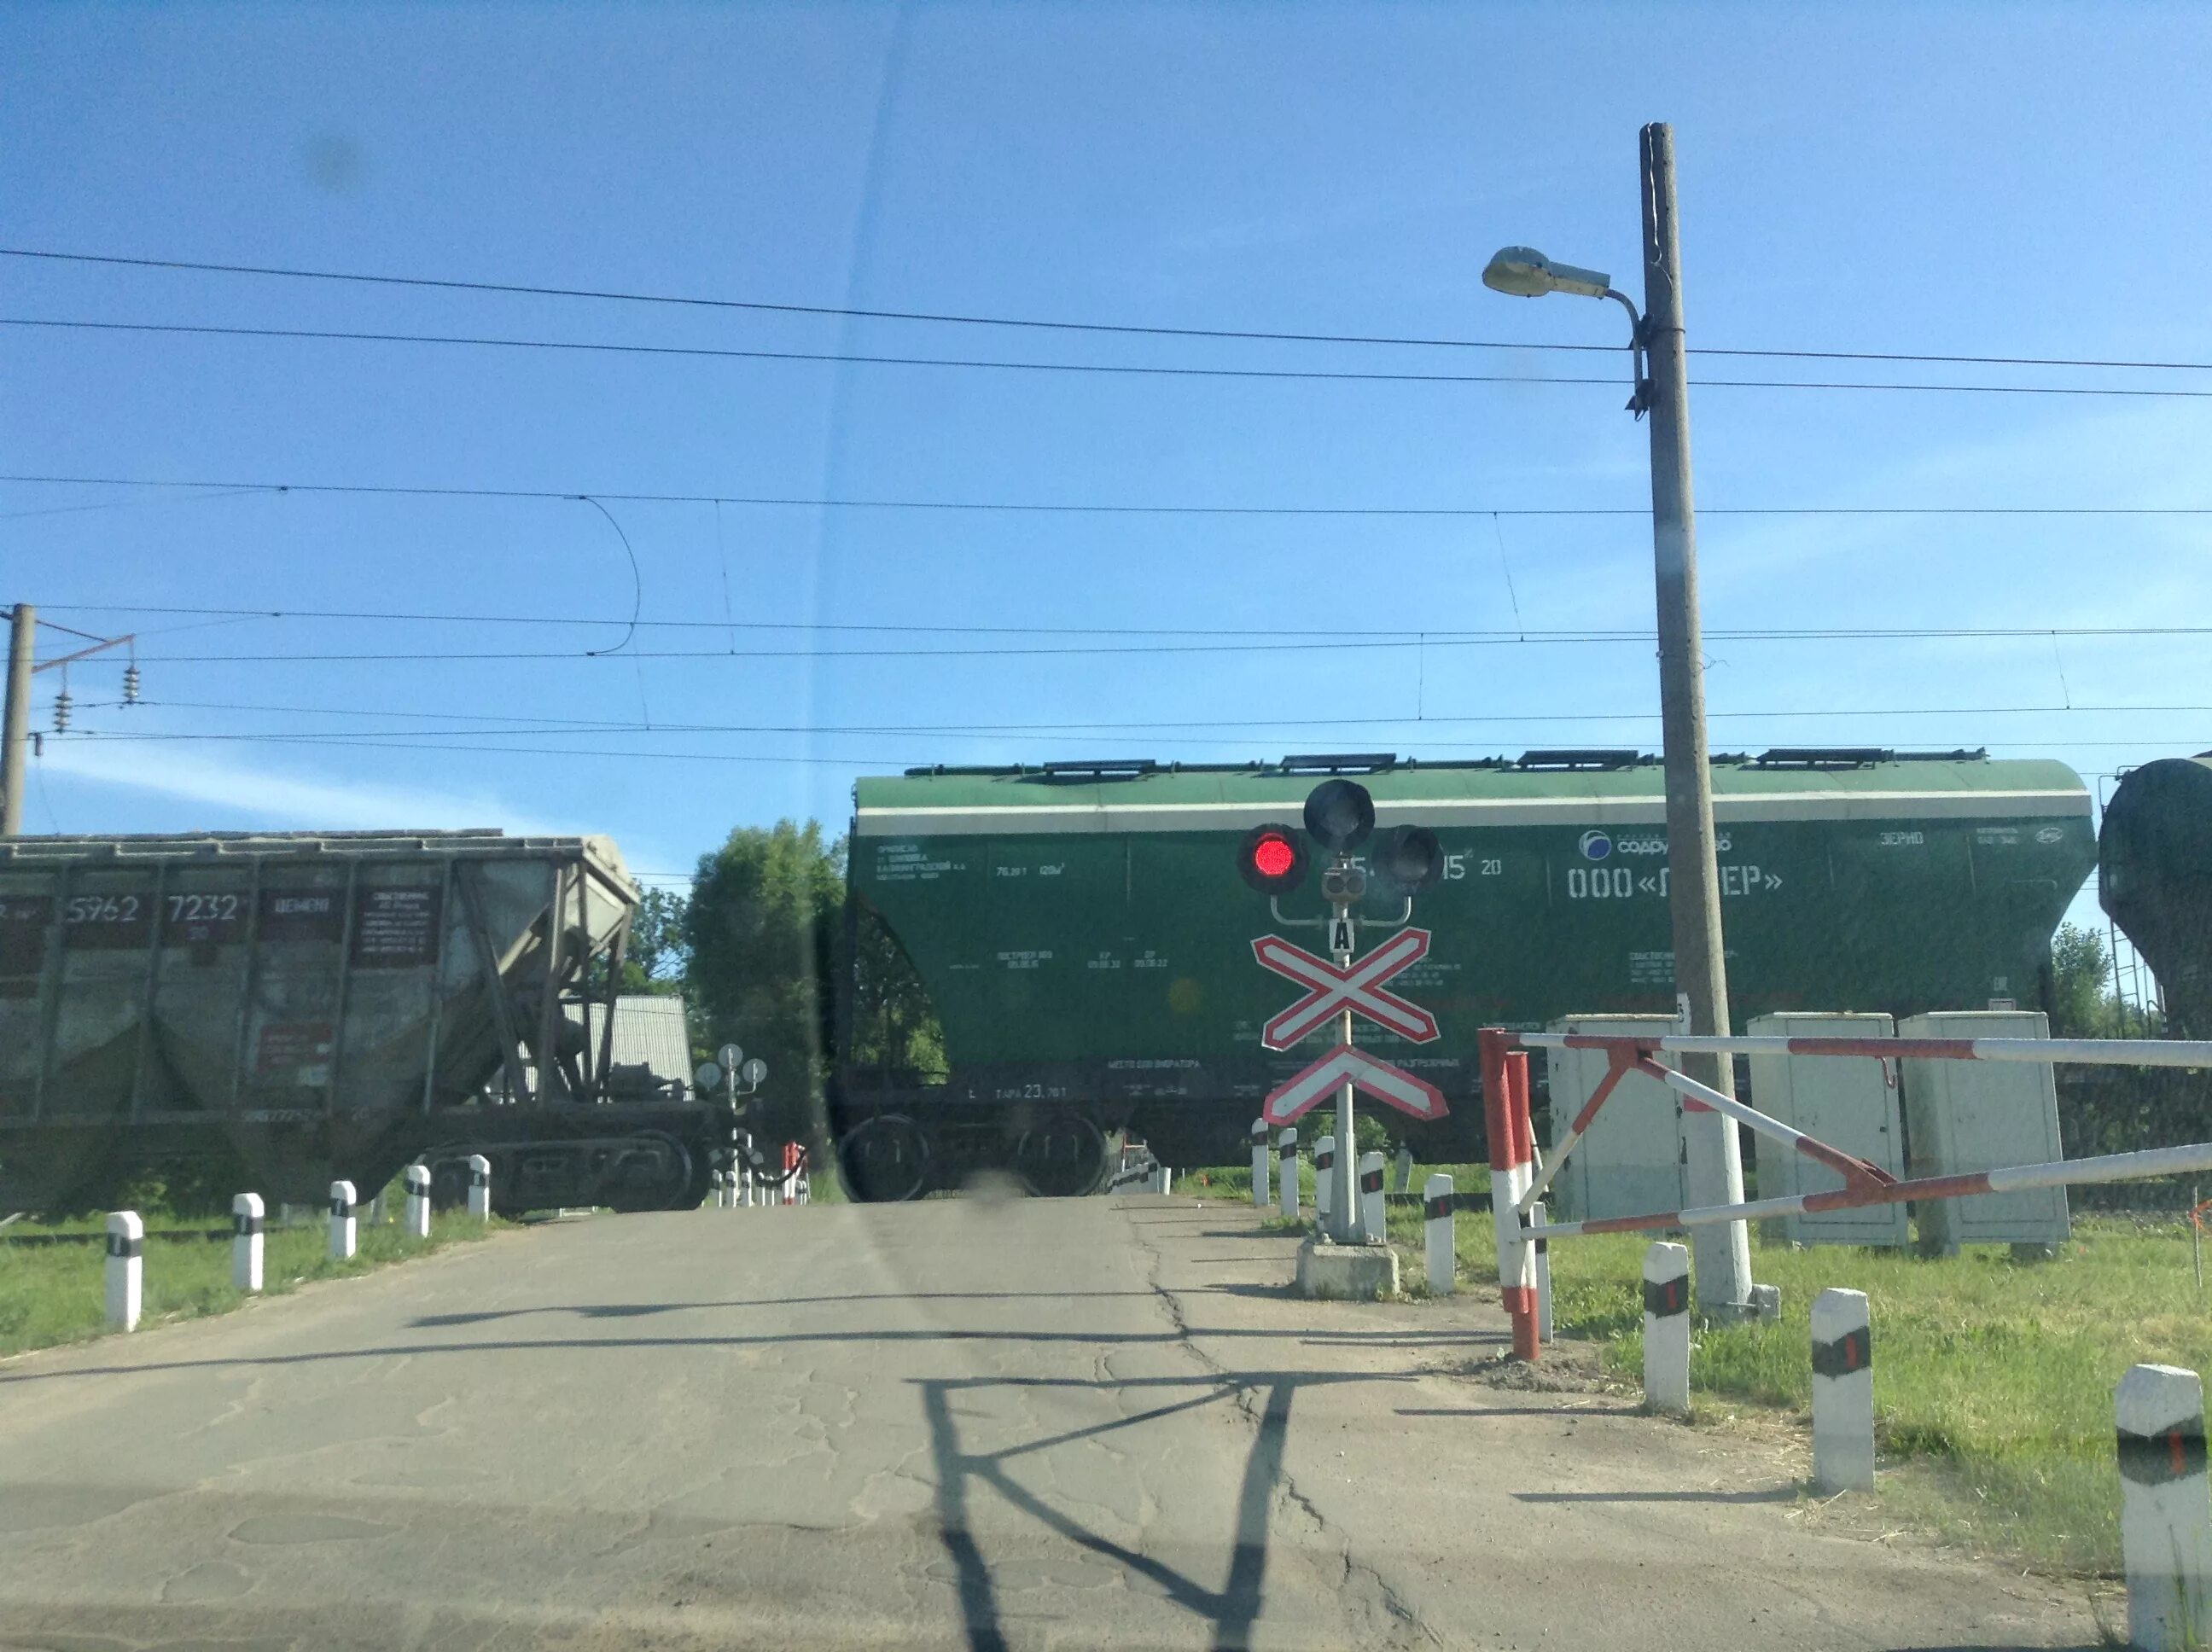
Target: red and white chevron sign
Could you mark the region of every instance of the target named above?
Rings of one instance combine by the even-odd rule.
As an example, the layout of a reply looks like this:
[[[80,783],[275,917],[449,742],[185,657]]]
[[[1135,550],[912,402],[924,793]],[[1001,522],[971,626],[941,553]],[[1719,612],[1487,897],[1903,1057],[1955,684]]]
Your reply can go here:
[[[1349,1045],[1339,1045],[1267,1096],[1262,1114],[1271,1125],[1288,1125],[1336,1090],[1347,1077],[1360,1090],[1419,1119],[1428,1121],[1443,1117],[1448,1110],[1443,1096],[1436,1087],[1391,1064]]]
[[[1428,1042],[1440,1036],[1433,1014],[1395,993],[1382,989],[1382,985],[1426,955],[1432,938],[1426,929],[1405,928],[1344,969],[1276,936],[1263,936],[1253,941],[1254,956],[1262,966],[1312,990],[1304,998],[1267,1023],[1261,1042],[1269,1049],[1287,1049],[1347,1007],[1413,1042]]]

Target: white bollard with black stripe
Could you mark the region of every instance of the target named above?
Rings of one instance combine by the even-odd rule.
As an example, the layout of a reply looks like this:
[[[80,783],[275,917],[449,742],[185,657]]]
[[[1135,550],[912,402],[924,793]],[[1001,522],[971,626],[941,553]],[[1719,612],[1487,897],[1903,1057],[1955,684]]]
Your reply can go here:
[[[2118,1464],[2122,1488],[2121,1532],[2127,1591],[2129,1643],[2148,1652],[2205,1645],[2212,1633],[2212,1496],[2209,1496],[2203,1386],[2198,1372],[2162,1364],[2136,1364],[2125,1373],[2116,1389]]]
[[[716,1208],[726,1208],[728,1203],[725,1172],[718,1168],[710,1171],[710,1191],[712,1205]]]
[[[234,1196],[233,1211],[234,1228],[232,1275],[234,1287],[243,1293],[259,1293],[264,1288],[264,1205],[258,1194],[246,1193]]]
[[[127,1332],[134,1329],[140,1318],[143,1300],[143,1223],[136,1212],[111,1212],[106,1219],[106,1319],[108,1325]]]
[[[1433,1296],[1451,1295],[1455,1290],[1455,1230],[1454,1178],[1448,1174],[1436,1173],[1427,1178],[1423,1194],[1425,1245],[1429,1292]]]
[[[1872,1490],[1875,1481],[1875,1442],[1869,1300],[1863,1291],[1833,1288],[1822,1291],[1812,1306],[1810,1321],[1814,1482],[1823,1491]]]
[[[467,1159],[470,1174],[467,1208],[469,1215],[475,1219],[489,1220],[491,1214],[491,1165],[487,1157],[476,1153]]]
[[[405,1232],[412,1238],[425,1240],[429,1236],[431,1222],[430,1173],[428,1167],[418,1163],[408,1166],[404,1172],[405,1201]]]
[[[1410,1147],[1401,1144],[1395,1157],[1392,1191],[1401,1195],[1409,1190],[1413,1165],[1413,1157]]]
[[[349,1181],[335,1181],[330,1187],[328,1254],[332,1259],[342,1260],[352,1258],[357,1251],[356,1189]]]
[[[1646,1409],[1686,1415],[1690,1408],[1690,1254],[1686,1245],[1660,1241],[1649,1246],[1643,1266],[1644,1383]]]
[[[1334,1136],[1324,1136],[1316,1142],[1315,1151],[1316,1175],[1316,1214],[1317,1221],[1326,1231],[1331,1219],[1335,1144]]]
[[[1387,1236],[1384,1156],[1378,1151],[1362,1155],[1358,1161],[1358,1236],[1370,1242],[1382,1242]]]
[[[1267,1121],[1264,1117],[1253,1121],[1249,1135],[1251,1162],[1252,1200],[1255,1209],[1266,1209],[1271,1202],[1271,1173],[1269,1133]]]
[[[1294,1222],[1298,1219],[1301,1189],[1301,1176],[1299,1156],[1299,1133],[1294,1127],[1282,1131],[1279,1142],[1279,1212],[1284,1218]]]
[[[1531,1242],[1537,1301],[1537,1326],[1540,1342],[1550,1342],[1554,1337],[1552,1278],[1548,1254],[1548,1241],[1538,1232]],[[1532,1207],[1530,1224],[1531,1230],[1540,1230],[1549,1224],[1548,1210],[1545,1203],[1540,1200]]]

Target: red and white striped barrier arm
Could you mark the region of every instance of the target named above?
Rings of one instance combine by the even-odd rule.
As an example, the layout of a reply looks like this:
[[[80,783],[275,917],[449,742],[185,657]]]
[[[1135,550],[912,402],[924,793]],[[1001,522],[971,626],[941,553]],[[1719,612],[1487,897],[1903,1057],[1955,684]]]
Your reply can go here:
[[[1940,1198],[1951,1198],[2058,1186],[2114,1182],[2212,1170],[2212,1142],[1869,1185],[1723,1206],[1547,1224],[1547,1239],[1607,1232],[1653,1231]]]
[[[1656,1054],[1822,1055],[1919,1060],[1960,1060],[2194,1068],[2212,1067],[2212,1041],[2090,1039],[1939,1038],[1860,1038],[1823,1036],[1664,1035],[1651,1036],[1528,1032],[1507,1036],[1523,1048],[1626,1049],[1645,1057]]]
[[[1796,1151],[1840,1174],[1848,1187],[1887,1185],[1894,1180],[1887,1171],[1818,1140],[1776,1119],[1651,1060],[1616,1048],[1609,1048],[1611,1068],[1578,1116],[1567,1139],[1555,1150],[1553,1163],[1516,1203],[1516,1214],[1528,1215],[1620,1078],[1629,1070],[1640,1072],[1683,1095],[1686,1110],[1719,1112],[1758,1133],[1784,1143]]]

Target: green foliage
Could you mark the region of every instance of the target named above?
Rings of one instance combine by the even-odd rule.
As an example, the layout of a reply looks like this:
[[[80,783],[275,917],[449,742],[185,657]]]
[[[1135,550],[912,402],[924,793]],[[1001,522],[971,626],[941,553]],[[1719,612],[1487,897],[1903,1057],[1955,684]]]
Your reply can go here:
[[[2051,945],[2050,1014],[2054,1037],[2098,1037],[2119,1036],[2119,1007],[2113,993],[2112,959],[2104,937],[2094,930],[2069,922],[2061,925]]]
[[[820,1143],[820,1100],[836,1047],[835,1007],[839,987],[849,985],[853,1061],[894,1082],[930,1082],[946,1074],[942,1033],[929,994],[895,935],[869,908],[859,906],[846,918],[845,844],[825,842],[818,823],[785,821],[770,829],[738,828],[715,854],[703,859],[689,902],[676,908],[669,955],[681,959],[684,989],[698,1016],[694,1029],[706,1048],[732,1040],[769,1062],[767,1114],[771,1130]]]
[[[678,992],[689,967],[689,945],[686,926],[689,902],[686,896],[659,887],[647,889],[632,920],[623,969],[623,990],[634,993]]]
[[[865,902],[857,904],[850,932],[856,965],[850,977],[853,993],[852,1060],[858,1066],[875,1067],[889,1080],[903,1074],[908,1081],[942,1081],[947,1072],[942,1031],[930,995],[896,934]]]
[[[843,890],[839,854],[823,840],[819,823],[785,819],[771,829],[738,828],[713,855],[703,858],[681,919],[680,935],[689,962],[685,985],[700,1021],[693,1029],[709,1047],[732,1040],[769,1064],[763,1095],[771,1103],[814,1116],[832,1048],[830,982],[841,920]]]

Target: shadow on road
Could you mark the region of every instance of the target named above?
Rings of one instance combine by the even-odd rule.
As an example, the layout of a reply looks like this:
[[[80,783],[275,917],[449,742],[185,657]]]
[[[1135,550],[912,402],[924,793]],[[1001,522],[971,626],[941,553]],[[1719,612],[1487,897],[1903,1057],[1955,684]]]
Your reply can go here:
[[[1399,1408],[1395,1414],[1406,1417],[1463,1418],[1563,1417],[1569,1418],[1621,1416],[1631,1417],[1642,1414],[1639,1407],[1633,1406],[1580,1406],[1562,1404],[1552,1406],[1524,1406]]]
[[[410,1323],[418,1328],[466,1326],[530,1315],[565,1313],[592,1319],[624,1318],[697,1309],[738,1309],[844,1304],[863,1302],[975,1302],[1039,1299],[1058,1301],[1113,1298],[1152,1298],[1158,1294],[1149,1290],[1125,1291],[1054,1292],[1016,1291],[994,1292],[903,1292],[657,1303],[553,1305],[524,1309],[496,1309],[419,1316]]]
[[[1210,1645],[1227,1649],[1246,1648],[1264,1600],[1271,1508],[1279,1484],[1293,1396],[1301,1387],[1349,1382],[1412,1381],[1407,1376],[1296,1372],[1251,1373],[1089,1382],[1076,1379],[981,1377],[920,1380],[933,1447],[942,1542],[957,1570],[958,1595],[969,1645],[976,1652],[1002,1652],[1006,1645],[991,1569],[969,1527],[970,1486],[985,1486],[1063,1540],[1152,1581],[1175,1603],[1211,1625]],[[1013,1480],[1005,1467],[1014,1458],[1263,1390],[1266,1396],[1238,1492],[1230,1567],[1222,1587],[1212,1588],[1164,1562],[1091,1531]],[[995,1452],[968,1452],[961,1447],[952,1403],[956,1393],[998,1387],[1126,1391],[1142,1388],[1197,1388],[1201,1393]]]
[[[1195,1327],[1155,1333],[955,1328],[779,1332],[740,1335],[558,1337],[392,1343],[298,1353],[272,1353],[112,1364],[0,1371],[0,1387],[56,1381],[80,1382],[102,1376],[131,1377],[161,1372],[267,1368],[392,1357],[535,1351],[767,1348],[811,1345],[908,1343],[1025,1343],[1077,1345],[1089,1348],[1180,1345],[1194,1335],[1216,1339],[1296,1339],[1303,1346],[1425,1347],[1442,1341],[1496,1341],[1503,1333],[1457,1333],[1418,1340],[1389,1332],[1314,1336],[1292,1329]],[[585,1313],[601,1319],[620,1319],[700,1308],[702,1304],[678,1303],[534,1311]]]
[[[1662,1491],[1559,1492],[1516,1491],[1512,1494],[1517,1501],[1536,1503],[1707,1503],[1745,1504],[1796,1501],[1799,1489],[1789,1485],[1758,1490],[1735,1491]]]

